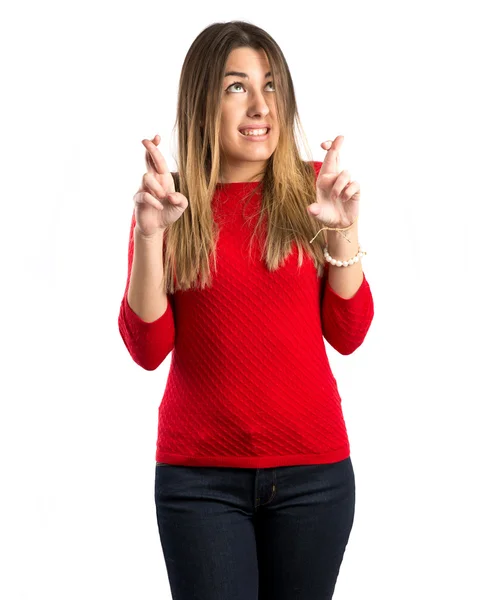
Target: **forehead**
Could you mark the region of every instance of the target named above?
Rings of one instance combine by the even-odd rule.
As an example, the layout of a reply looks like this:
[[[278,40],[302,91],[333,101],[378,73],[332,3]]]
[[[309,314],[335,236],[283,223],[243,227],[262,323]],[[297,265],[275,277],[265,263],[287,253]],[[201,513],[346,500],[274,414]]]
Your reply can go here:
[[[263,49],[255,50],[251,48],[236,48],[230,52],[226,62],[226,71],[232,70],[248,72],[248,68],[251,70],[255,69],[262,70],[270,70],[270,65],[268,59]]]

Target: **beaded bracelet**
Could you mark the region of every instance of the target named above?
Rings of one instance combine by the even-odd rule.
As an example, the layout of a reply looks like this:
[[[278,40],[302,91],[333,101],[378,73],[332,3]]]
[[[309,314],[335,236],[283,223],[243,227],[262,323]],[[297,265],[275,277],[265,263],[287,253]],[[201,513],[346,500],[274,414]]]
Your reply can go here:
[[[323,253],[325,258],[327,262],[334,266],[341,267],[346,267],[358,262],[363,256],[368,255],[366,251],[361,250],[360,245],[358,247],[358,253],[352,258],[348,260],[341,261],[334,258],[328,253],[328,246],[324,246]],[[352,224],[345,228],[336,228],[324,227],[318,231],[314,238],[309,242],[312,243],[320,231],[325,229],[338,231],[340,233],[348,229],[353,226],[358,219],[358,216]],[[351,244],[351,240],[348,239],[346,235],[342,233],[342,234]]]
[[[358,253],[355,257],[348,260],[341,261],[337,260],[330,256],[327,250],[327,247],[325,247],[324,252],[324,256],[327,262],[334,266],[341,267],[346,267],[354,264],[360,261],[359,260],[363,256],[367,254],[367,252],[361,250],[359,244]]]

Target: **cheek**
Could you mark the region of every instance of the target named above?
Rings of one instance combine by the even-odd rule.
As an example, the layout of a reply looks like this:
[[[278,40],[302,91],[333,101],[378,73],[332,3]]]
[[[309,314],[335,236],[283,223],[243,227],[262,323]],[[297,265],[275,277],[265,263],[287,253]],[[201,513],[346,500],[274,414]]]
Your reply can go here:
[[[238,121],[231,118],[225,118],[221,121],[220,130],[220,134],[223,138],[228,140],[235,139],[237,128]]]

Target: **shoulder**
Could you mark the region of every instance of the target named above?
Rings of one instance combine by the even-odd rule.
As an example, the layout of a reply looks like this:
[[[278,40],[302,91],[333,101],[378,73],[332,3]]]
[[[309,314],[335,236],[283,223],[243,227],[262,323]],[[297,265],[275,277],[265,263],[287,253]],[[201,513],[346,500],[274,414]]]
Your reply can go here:
[[[317,179],[320,170],[323,163],[322,161],[304,161],[304,165],[305,164],[307,168],[313,168],[315,173],[316,179]]]
[[[312,163],[315,170],[316,176],[318,176],[320,170],[323,163],[322,161],[313,161]]]

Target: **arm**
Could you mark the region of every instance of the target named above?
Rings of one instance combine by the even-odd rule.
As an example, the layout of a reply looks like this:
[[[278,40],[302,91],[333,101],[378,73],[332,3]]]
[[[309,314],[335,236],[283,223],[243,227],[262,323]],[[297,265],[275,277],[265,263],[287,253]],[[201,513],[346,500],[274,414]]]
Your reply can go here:
[[[337,267],[325,262],[324,274],[321,285],[321,319],[323,336],[328,343],[341,354],[346,355],[353,353],[362,343],[372,322],[374,314],[374,305],[371,290],[363,272],[361,260],[347,267]],[[357,254],[358,248],[358,222],[344,233],[349,241],[336,231],[324,231],[326,242],[330,255],[339,260],[348,260]],[[314,167],[317,176],[323,163],[315,160]]]
[[[347,267],[336,267],[328,268],[328,284],[338,295],[346,299],[353,297],[362,284],[364,278],[362,264],[362,259],[357,262]],[[349,239],[346,239],[339,233],[335,231],[327,231],[327,243],[329,255],[338,260],[342,261],[351,259],[357,254],[359,246],[358,233],[358,221],[351,227],[342,233]]]
[[[163,259],[163,234],[147,239],[141,236],[135,229],[135,217],[133,212],[131,224],[128,251],[128,275],[124,294],[120,307],[118,322],[120,334],[132,358],[138,365],[147,370],[154,370],[159,366],[174,347],[175,330],[172,306],[168,296],[162,291]]]
[[[341,354],[346,355],[353,353],[363,342],[372,322],[374,314],[374,304],[371,290],[359,262],[347,267],[336,267],[326,262],[322,283],[321,298],[321,318],[323,335],[327,342]],[[333,280],[338,292],[330,285]],[[350,274],[350,269],[358,268]],[[332,253],[338,259],[339,254]],[[362,279],[360,282],[359,267]],[[349,295],[355,289],[353,295]],[[345,293],[347,297],[340,295]],[[352,257],[356,252],[351,253]]]

